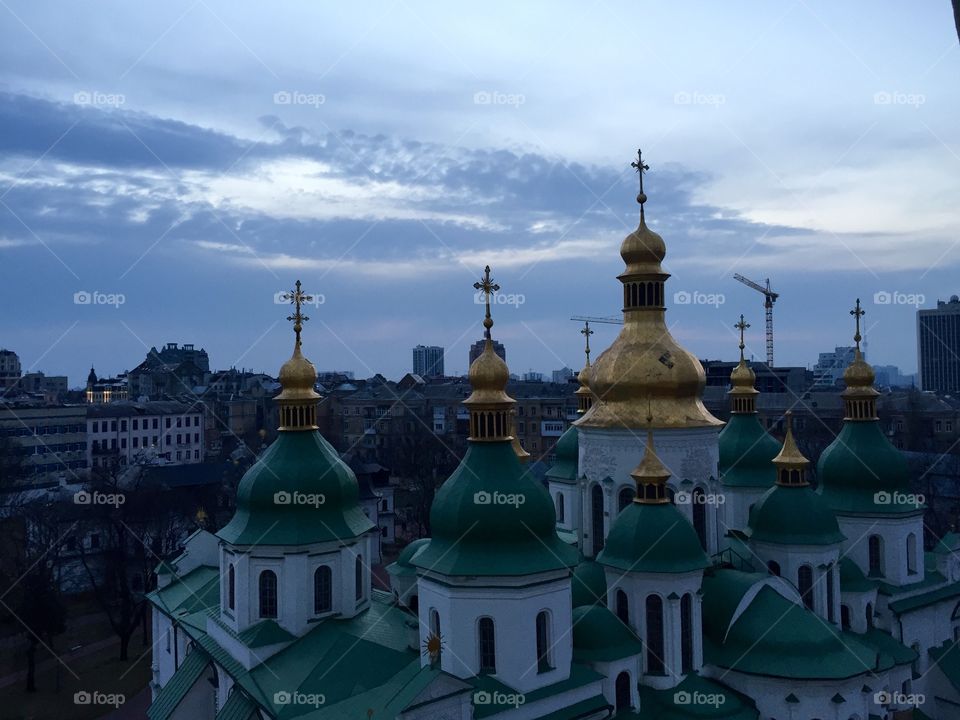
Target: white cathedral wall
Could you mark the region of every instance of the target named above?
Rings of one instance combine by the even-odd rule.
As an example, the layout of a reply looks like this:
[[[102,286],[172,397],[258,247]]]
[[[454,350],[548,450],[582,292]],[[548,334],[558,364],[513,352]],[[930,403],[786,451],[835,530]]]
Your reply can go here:
[[[930,663],[928,652],[930,648],[937,647],[949,640],[953,640],[953,623],[951,616],[957,604],[956,597],[897,616],[891,615],[892,632],[895,637],[899,637],[904,645],[919,649],[920,658],[917,663],[917,671],[924,675],[928,670]],[[886,615],[887,608],[882,608]]]
[[[750,547],[765,565],[772,561],[777,563],[780,568],[780,577],[791,584],[799,593],[799,568],[805,565],[811,568],[813,581],[812,590],[814,612],[828,622],[839,625],[841,600],[839,576],[839,544],[826,546],[783,545],[750,541]],[[829,587],[827,577],[828,571],[833,577],[832,611],[828,604]]]
[[[719,510],[719,539],[720,547],[725,549],[729,544],[725,537],[729,531],[734,530],[743,532],[749,527],[749,508],[757,502],[769,488],[762,488],[724,486],[721,482],[719,491],[724,495],[724,501]]]
[[[154,635],[153,654],[154,679],[156,684],[153,695],[155,699],[157,690],[165,686],[176,670],[173,646],[173,627],[171,619],[154,605],[152,610]]]
[[[865,720],[873,709],[873,693],[877,684],[870,675],[858,675],[844,680],[813,680],[809,681],[776,678],[742,673],[713,666],[705,666],[703,674],[731,687],[753,699],[759,711],[760,720],[815,718],[842,720],[853,718]],[[838,706],[831,699],[839,693],[846,701]],[[784,699],[792,693],[798,699],[799,703],[789,703]],[[861,691],[866,683],[874,690],[869,694]]]
[[[551,574],[518,578],[486,578],[482,581],[458,578],[456,587],[422,576],[418,579],[420,642],[425,647],[431,628],[431,610],[438,612],[442,642],[441,669],[457,677],[468,678],[479,674],[478,621],[485,616],[494,620],[496,664],[496,676],[515,689],[524,693],[567,679],[572,659],[572,603],[569,575]],[[550,615],[549,638],[551,671],[537,672],[536,616],[545,609]],[[423,656],[422,664],[429,665],[429,657]]]
[[[646,431],[581,427],[579,431],[579,452],[578,471],[580,494],[580,524],[584,555],[593,558],[592,488],[598,484],[604,492],[604,504],[603,537],[608,534],[613,521],[618,513],[617,494],[621,488],[636,485],[630,475],[642,459],[646,444]],[[716,478],[719,455],[718,440],[719,428],[711,427],[654,429],[654,441],[658,457],[671,474],[670,487],[678,491],[692,491],[694,487],[700,487],[706,493],[715,495],[717,491]],[[717,512],[718,504],[712,503],[706,507],[708,551],[713,554],[717,548],[716,538],[718,529]],[[692,504],[678,502],[678,506],[688,519],[692,520]]]
[[[558,506],[558,496],[563,496],[563,518],[557,517],[557,528],[572,532],[578,531],[580,526],[580,495],[577,484],[572,484],[550,481],[548,487],[555,510]]]
[[[882,554],[883,580],[895,585],[906,585],[921,581],[924,576],[923,537],[923,516],[921,512],[911,516],[856,516],[838,515],[840,529],[847,538],[843,545],[843,553],[858,565],[865,575],[869,575],[869,537],[876,535],[882,537]],[[912,532],[916,539],[912,555],[912,563],[908,562],[907,539]],[[916,572],[909,571],[911,566]]]

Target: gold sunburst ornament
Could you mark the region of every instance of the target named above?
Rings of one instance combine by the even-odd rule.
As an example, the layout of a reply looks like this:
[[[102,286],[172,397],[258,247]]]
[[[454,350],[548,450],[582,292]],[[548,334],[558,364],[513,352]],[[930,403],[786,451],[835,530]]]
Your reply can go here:
[[[439,659],[443,641],[441,636],[435,632],[431,631],[423,645],[423,654],[429,657],[431,663],[436,663]]]

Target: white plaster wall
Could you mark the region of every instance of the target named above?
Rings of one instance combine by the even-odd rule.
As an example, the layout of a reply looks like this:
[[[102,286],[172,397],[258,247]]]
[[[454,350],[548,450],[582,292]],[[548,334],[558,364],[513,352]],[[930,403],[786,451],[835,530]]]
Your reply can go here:
[[[749,525],[749,508],[758,501],[767,490],[767,488],[735,487],[724,486],[721,482],[720,485],[725,501],[719,512],[720,526],[720,547],[724,548],[728,546],[725,536],[730,530],[745,531]]]
[[[799,581],[798,574],[801,566],[806,565],[811,568],[813,577],[813,611],[822,618],[839,626],[841,597],[838,567],[840,544],[823,546],[785,545],[750,541],[750,547],[765,565],[772,560],[780,566],[780,576],[799,591]],[[828,605],[828,574],[833,576],[833,616],[831,621]]]
[[[869,536],[878,535],[883,538],[883,563],[884,580],[894,585],[905,585],[918,582],[923,579],[924,560],[923,555],[923,512],[914,515],[897,517],[867,516],[838,516],[841,531],[847,538],[842,547],[844,555],[851,558],[858,565],[865,575],[869,575]],[[907,537],[912,532],[917,539],[913,562],[917,572],[913,574],[908,573],[907,549]]]
[[[569,576],[554,577],[532,576],[521,580],[528,584],[510,587],[518,580],[513,578],[485,579],[485,584],[460,578],[456,587],[444,584],[428,577],[419,577],[419,618],[421,646],[426,644],[430,630],[430,610],[435,609],[439,614],[442,643],[441,669],[461,679],[479,674],[478,620],[483,617],[492,617],[495,626],[496,676],[521,692],[528,692],[568,678],[572,656],[572,603]],[[537,669],[536,636],[536,615],[543,610],[549,611],[551,620],[549,638],[552,669],[540,674]],[[430,661],[426,656],[421,660],[425,666]],[[501,581],[498,586],[492,586],[493,581]]]

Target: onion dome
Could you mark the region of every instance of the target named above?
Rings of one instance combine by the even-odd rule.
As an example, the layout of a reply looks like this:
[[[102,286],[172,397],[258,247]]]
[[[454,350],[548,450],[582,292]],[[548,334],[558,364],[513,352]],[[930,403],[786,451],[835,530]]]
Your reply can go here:
[[[395,561],[386,567],[387,572],[392,575],[412,575],[416,574],[416,568],[412,562],[413,558],[423,550],[430,542],[430,538],[421,538],[411,542],[400,552]]]
[[[616,428],[643,428],[648,400],[661,427],[690,427],[715,426],[723,424],[708,412],[701,399],[705,381],[704,370],[695,356],[681,347],[670,334],[665,322],[665,282],[669,276],[660,266],[666,252],[663,239],[645,225],[644,205],[647,198],[642,189],[642,172],[646,167],[639,158],[634,165],[641,173],[641,192],[637,198],[641,205],[640,223],[637,229],[626,237],[621,247],[621,255],[626,267],[618,278],[623,285],[624,325],[614,343],[597,358],[590,372],[589,387],[597,401],[577,423],[585,427]]]
[[[679,511],[666,494],[666,482],[670,475],[657,456],[654,448],[652,431],[648,431],[646,451],[640,464],[631,474],[637,484],[637,491],[634,499],[615,519],[607,537],[604,548],[597,557],[598,563],[630,572],[684,573],[702,569],[709,566],[710,562],[690,521]]]
[[[640,656],[643,652],[643,645],[631,629],[606,607],[595,603],[590,606],[575,607],[572,616],[572,640],[574,661],[583,663],[598,662],[607,662],[633,656]]]
[[[844,424],[839,434],[820,456],[818,470],[822,495],[838,515],[860,514],[871,515],[910,514],[922,511],[924,505],[914,502],[911,494],[909,473],[905,458],[889,441],[880,426],[876,413],[876,398],[878,394],[873,385],[873,372],[862,356],[859,345],[861,338],[859,325],[860,318],[864,313],[858,300],[851,314],[856,317],[855,356],[845,374],[846,388],[842,393],[845,406]]]
[[[579,459],[578,429],[571,425],[561,436],[554,447],[554,462],[546,474],[547,480],[575,485],[577,479]]]
[[[523,467],[512,446],[510,415],[514,402],[504,391],[509,373],[505,363],[493,352],[490,330],[493,324],[489,311],[489,294],[500,288],[491,282],[487,266],[484,279],[475,286],[488,294],[487,310],[484,322],[486,341],[484,350],[471,366],[469,376],[474,390],[464,403],[469,409],[471,430],[466,454],[458,467],[438,490],[430,512],[432,536],[430,543],[412,561],[422,572],[450,576],[516,576],[567,569],[577,564],[577,552],[557,536],[554,505],[544,485]]]
[[[88,372],[87,382],[87,386],[90,387],[98,382],[98,378],[96,374],[93,366],[92,365],[89,374]]]
[[[756,398],[760,393],[754,388],[755,374],[744,359],[744,330],[750,326],[741,314],[740,320],[735,326],[740,332],[740,361],[731,374],[731,389],[728,394],[731,400],[731,417],[718,437],[719,451],[719,470],[721,482],[727,487],[749,487],[762,488],[772,486],[776,478],[776,471],[771,461],[780,450],[780,444],[761,426],[756,413]]]
[[[794,440],[791,424],[791,413],[787,412],[786,436],[781,451],[773,461],[777,472],[776,486],[767,491],[750,509],[749,526],[749,536],[753,541],[787,545],[830,545],[844,541],[845,537],[841,532],[836,517],[825,500],[810,487],[805,474],[810,463],[798,449]]]
[[[573,607],[600,605],[604,604],[607,591],[606,575],[602,565],[590,559],[582,558],[574,570],[571,579],[572,601]]]
[[[359,506],[359,487],[354,473],[315,428],[316,395],[309,380],[313,367],[301,353],[300,330],[303,319],[298,305],[305,300],[298,280],[296,293],[290,293],[297,308],[294,318],[296,338],[293,356],[279,373],[282,390],[277,399],[281,409],[281,431],[277,438],[247,471],[238,485],[235,515],[217,535],[224,541],[236,545],[296,545],[345,540],[362,535],[375,527]],[[307,412],[312,406],[314,415]]]

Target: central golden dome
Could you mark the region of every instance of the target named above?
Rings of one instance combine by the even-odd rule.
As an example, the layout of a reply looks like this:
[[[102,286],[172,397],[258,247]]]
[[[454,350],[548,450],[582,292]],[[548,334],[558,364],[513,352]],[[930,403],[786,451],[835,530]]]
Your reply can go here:
[[[637,229],[625,237],[621,247],[621,256],[627,268],[617,277],[624,285],[624,326],[614,343],[596,359],[589,376],[589,387],[596,399],[591,409],[576,423],[581,427],[628,428],[649,427],[648,414],[656,418],[656,427],[690,427],[723,425],[704,406],[701,397],[705,382],[705,373],[698,359],[679,345],[670,334],[665,322],[665,282],[669,276],[660,265],[666,253],[664,239],[646,226],[643,206],[646,198],[642,190],[637,198],[641,205],[640,221]]]

